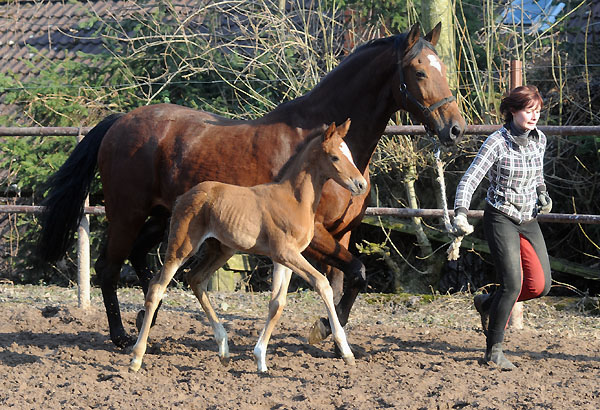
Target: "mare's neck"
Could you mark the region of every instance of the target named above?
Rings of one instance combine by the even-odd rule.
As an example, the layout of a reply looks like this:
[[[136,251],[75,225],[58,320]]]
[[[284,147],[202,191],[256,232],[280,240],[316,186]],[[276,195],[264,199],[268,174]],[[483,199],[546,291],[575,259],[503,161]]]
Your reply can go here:
[[[341,64],[324,78],[315,88],[305,95],[294,100],[282,104],[263,118],[267,121],[275,120],[286,122],[292,127],[308,129],[333,122],[340,124],[350,117],[352,124],[345,140],[351,151],[356,165],[360,171],[364,172],[392,114],[399,109],[393,97],[392,87],[395,83],[393,79],[396,74],[396,56],[394,52],[384,53],[374,50],[372,55],[367,54]]]

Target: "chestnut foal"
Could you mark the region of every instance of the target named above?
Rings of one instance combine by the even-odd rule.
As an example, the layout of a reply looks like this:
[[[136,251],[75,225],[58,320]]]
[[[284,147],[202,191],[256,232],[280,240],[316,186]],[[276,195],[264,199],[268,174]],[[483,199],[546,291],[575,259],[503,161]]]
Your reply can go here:
[[[130,370],[137,371],[141,366],[154,313],[176,271],[189,257],[196,253],[202,243],[208,239],[208,246],[219,247],[221,256],[212,260],[200,270],[193,270],[187,280],[210,320],[219,349],[219,357],[225,364],[229,358],[227,336],[210,303],[206,290],[208,279],[236,250],[269,256],[274,263],[273,286],[267,321],[254,351],[259,372],[266,372],[266,349],[272,331],[285,305],[288,284],[293,270],[314,287],[325,303],[334,339],[346,364],[354,364],[354,357],[347,342],[345,334],[336,314],[332,289],[326,277],[314,268],[300,253],[309,245],[314,233],[314,221],[323,186],[328,179],[332,179],[355,195],[363,195],[368,183],[354,164],[350,151],[343,139],[350,125],[349,119],[337,129],[334,122],[324,131],[320,128],[285,166],[277,182],[248,187],[243,187],[210,181],[200,183],[178,198],[172,212],[167,251],[163,268],[151,281],[145,301],[145,314],[137,341],[134,347]]]

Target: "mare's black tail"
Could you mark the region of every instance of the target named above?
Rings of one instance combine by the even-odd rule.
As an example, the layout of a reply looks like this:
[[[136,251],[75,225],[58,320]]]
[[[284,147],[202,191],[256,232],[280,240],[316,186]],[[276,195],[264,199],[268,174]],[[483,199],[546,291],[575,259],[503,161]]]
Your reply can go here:
[[[40,222],[42,227],[38,241],[38,252],[42,260],[50,262],[60,259],[66,252],[70,246],[84,211],[84,202],[89,192],[91,183],[95,175],[97,160],[97,155],[102,141],[107,131],[123,114],[112,114],[104,119],[89,132],[75,148],[69,157],[59,170],[50,177],[46,183],[48,192],[41,204],[46,207],[41,215]]]

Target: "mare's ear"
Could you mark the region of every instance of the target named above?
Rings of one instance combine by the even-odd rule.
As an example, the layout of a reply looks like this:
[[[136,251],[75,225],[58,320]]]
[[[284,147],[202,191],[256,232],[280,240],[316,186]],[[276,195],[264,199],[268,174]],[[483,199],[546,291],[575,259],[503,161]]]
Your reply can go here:
[[[350,118],[348,118],[344,123],[337,128],[338,135],[343,138],[346,136],[350,126],[351,122]]]
[[[332,122],[328,127],[324,133],[323,136],[322,140],[325,141],[329,140],[336,130],[336,126],[335,122]]]
[[[436,46],[438,42],[440,36],[441,30],[441,22],[437,22],[439,23],[425,36],[425,40],[429,42],[434,46]]]
[[[406,51],[410,50],[419,39],[420,37],[420,27],[419,23],[415,23],[411,28],[408,34],[407,39]]]

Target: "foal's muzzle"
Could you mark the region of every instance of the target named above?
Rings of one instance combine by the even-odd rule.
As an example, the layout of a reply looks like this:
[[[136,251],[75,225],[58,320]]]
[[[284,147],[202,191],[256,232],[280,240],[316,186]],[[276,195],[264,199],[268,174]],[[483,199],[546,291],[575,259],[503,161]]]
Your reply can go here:
[[[367,189],[367,182],[364,177],[359,177],[361,178],[356,178],[352,180],[350,185],[348,187],[353,196],[360,195],[361,195],[365,193]]]

